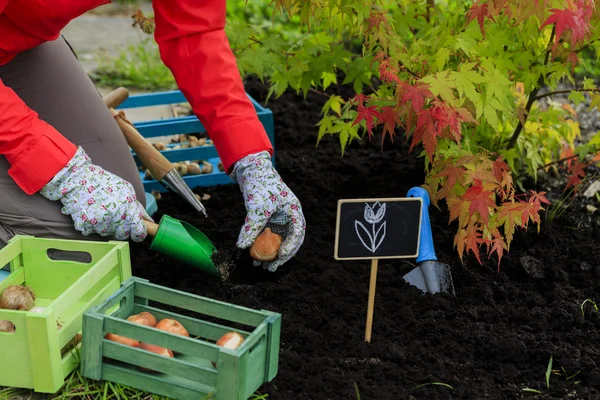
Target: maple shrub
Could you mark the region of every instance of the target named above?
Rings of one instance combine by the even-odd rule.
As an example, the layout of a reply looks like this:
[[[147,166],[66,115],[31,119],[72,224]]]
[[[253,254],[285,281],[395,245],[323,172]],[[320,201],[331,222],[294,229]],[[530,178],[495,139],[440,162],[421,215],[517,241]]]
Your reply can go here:
[[[557,88],[560,82],[572,83],[569,98],[577,104],[591,94],[593,107],[600,103],[600,95],[593,79],[575,79],[573,70],[585,61],[580,55],[584,50],[590,61],[595,63],[600,45],[599,17],[592,0],[490,0],[486,1],[330,0],[274,0],[274,29],[263,23],[258,27],[242,21],[228,21],[228,34],[242,73],[268,77],[271,84],[270,96],[279,96],[289,88],[305,94],[311,91],[328,96],[319,125],[318,143],[327,134],[338,135],[343,153],[349,142],[380,132],[383,140],[401,131],[410,142],[410,149],[420,147],[427,174],[424,184],[435,206],[444,200],[449,208],[451,222],[456,221],[458,226],[454,242],[461,260],[465,254],[472,253],[481,264],[481,250],[497,257],[499,267],[503,254],[509,250],[516,229],[526,229],[529,224],[540,226],[542,209],[548,202],[544,192],[527,191],[522,187],[523,177],[537,177],[537,170],[546,169],[571,174],[567,186],[577,186],[589,165],[600,161],[600,134],[583,144],[573,107],[552,102],[541,108],[539,99],[566,92]],[[351,84],[356,94],[349,98],[325,93],[331,84]]]

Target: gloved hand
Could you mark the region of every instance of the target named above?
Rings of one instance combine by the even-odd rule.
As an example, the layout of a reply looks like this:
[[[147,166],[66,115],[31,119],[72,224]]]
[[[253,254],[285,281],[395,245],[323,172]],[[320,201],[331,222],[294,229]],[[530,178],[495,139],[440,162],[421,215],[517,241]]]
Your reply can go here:
[[[241,229],[237,243],[238,247],[244,249],[251,247],[258,236],[267,226],[271,228],[273,232],[283,236],[283,241],[277,259],[264,263],[263,267],[273,272],[280,266],[288,261],[296,254],[304,241],[306,224],[300,202],[284,182],[272,164],[269,153],[267,151],[247,156],[235,163],[231,176],[239,184],[244,197],[247,213],[245,223]],[[254,264],[261,264],[257,260]]]
[[[75,229],[86,236],[96,233],[102,236],[110,236],[114,235],[116,240],[125,240],[129,238],[138,243],[147,237],[147,230],[141,219],[152,220],[143,207],[137,200],[133,186],[128,182],[94,164],[83,149],[79,147],[75,155],[62,170],[58,172],[52,180],[41,189],[40,194],[46,198],[53,201],[60,200],[63,205],[61,212],[72,217]]]

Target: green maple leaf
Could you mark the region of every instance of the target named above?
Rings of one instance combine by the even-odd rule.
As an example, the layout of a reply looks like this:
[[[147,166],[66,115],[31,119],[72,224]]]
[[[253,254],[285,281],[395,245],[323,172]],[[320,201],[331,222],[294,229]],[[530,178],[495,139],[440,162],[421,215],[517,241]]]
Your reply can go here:
[[[324,104],[322,112],[326,115],[330,109],[337,113],[340,117],[341,115],[341,106],[344,102],[344,101],[340,96],[336,95],[332,95],[332,97],[331,95],[325,104]]]
[[[575,91],[573,91],[569,94],[568,99],[574,102],[576,106],[577,105],[578,105],[585,101],[585,96],[583,92]]]
[[[478,53],[477,49],[479,45],[475,39],[471,36],[464,32],[456,36],[456,40],[454,48],[456,50],[462,50],[468,57],[472,57],[477,55]]]
[[[317,145],[318,145],[320,141],[321,141],[325,134],[329,134],[333,133],[331,131],[333,127],[333,119],[330,115],[325,115],[316,125],[319,126],[319,129],[317,141]]]
[[[600,132],[597,132],[590,140],[588,144],[590,146],[600,149]]]
[[[321,76],[323,88],[325,91],[333,82],[333,84],[337,84],[337,76],[333,73],[326,72],[322,72]]]
[[[596,87],[595,80],[587,77],[585,77],[582,84],[584,89],[588,90],[595,89]]]
[[[441,48],[436,52],[435,64],[437,71],[441,71],[444,67],[449,59],[450,53],[450,51],[446,48]]]
[[[461,67],[461,71],[451,73],[451,77],[452,77],[459,95],[459,96],[468,98],[476,107],[482,106],[482,95],[475,89],[475,84],[487,82],[486,78],[481,75],[477,72],[472,70],[474,63],[470,63]]]
[[[448,71],[442,71],[437,73],[434,75],[429,75],[422,78],[421,81],[430,85],[429,89],[434,95],[438,95],[445,101],[451,104],[456,104],[456,99],[452,89],[456,88],[454,80]]]
[[[358,132],[357,126],[353,126],[353,121],[347,122],[340,120],[336,120],[334,126],[330,129],[331,133],[338,133],[342,152],[342,155],[344,155],[345,149],[350,142],[354,139],[360,139]]]

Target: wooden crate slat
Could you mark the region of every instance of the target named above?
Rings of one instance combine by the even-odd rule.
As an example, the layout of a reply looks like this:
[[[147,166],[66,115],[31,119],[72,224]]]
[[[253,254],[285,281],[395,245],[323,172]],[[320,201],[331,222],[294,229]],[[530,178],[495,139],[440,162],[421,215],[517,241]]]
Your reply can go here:
[[[169,305],[196,312],[210,316],[254,327],[256,327],[262,323],[268,315],[263,312],[251,309],[187,293],[148,283],[141,283],[135,286],[135,295],[150,300]]]
[[[198,366],[176,358],[171,358],[120,344],[106,339],[104,339],[103,348],[103,355],[106,357],[138,366],[144,366],[158,372],[166,373],[170,374],[194,381],[201,379],[208,385],[213,386],[216,384],[217,374],[216,370]]]
[[[83,376],[110,381],[178,400],[202,399],[210,392],[215,400],[245,400],[276,374],[278,350],[270,347],[279,345],[279,314],[264,310],[254,310],[152,284],[143,279],[132,277],[122,284],[122,289],[101,305],[89,310],[83,318],[89,328],[84,333],[83,356],[91,355],[91,359],[100,354],[99,366],[85,364],[81,367]],[[158,319],[169,317],[181,322],[192,335],[196,332],[204,332],[210,328],[213,340],[224,331],[238,331],[236,329],[161,309],[161,305],[149,305],[149,301],[165,304],[165,308],[176,307],[191,311],[201,312],[206,309],[216,317],[222,319],[224,314],[228,314],[230,320],[257,323],[251,332],[245,332],[246,339],[239,348],[232,350],[217,346],[209,339],[186,337],[131,322],[122,318],[144,311],[150,312]],[[132,347],[127,347],[104,338],[106,331],[171,349],[175,353],[175,359],[167,358]],[[114,315],[104,314],[107,309],[116,307],[126,297],[125,305]],[[147,372],[140,369],[133,363],[162,372]],[[94,335],[93,340],[88,340],[89,335]]]
[[[103,366],[102,380],[109,381],[164,396],[181,400],[201,400],[210,393],[214,393],[214,388],[211,388],[198,382],[188,382],[182,383],[174,380],[172,376],[156,374],[154,377],[131,369],[107,363]]]
[[[206,321],[196,319],[182,315],[158,309],[150,306],[136,305],[133,312],[137,314],[146,311],[152,314],[159,320],[165,318],[174,318],[184,325],[190,334],[198,336],[216,341],[224,334],[232,331],[231,327],[226,326]],[[235,331],[244,337],[248,337],[251,333],[247,331],[236,329]]]
[[[122,336],[168,348],[181,353],[190,353],[205,358],[210,361],[215,361],[218,359],[219,347],[213,344],[185,337],[134,323],[105,315],[104,320],[104,330],[109,333],[113,333]]]
[[[71,352],[61,355],[61,348],[75,336],[84,314],[93,303],[102,301],[119,288],[122,279],[130,276],[129,264],[125,262],[129,255],[129,244],[125,242],[115,242],[50,239],[16,235],[4,249],[0,249],[0,259],[11,258],[12,272],[2,285],[16,283],[28,285],[36,294],[36,306],[44,309],[39,312],[15,311],[16,316],[0,310],[0,319],[7,319],[15,322],[16,332],[9,335],[0,333],[0,353],[11,367],[0,372],[0,386],[28,389],[38,393],[56,393],[63,385],[66,377],[78,364],[79,359]],[[70,252],[86,252],[92,256],[91,262],[85,263],[48,258],[49,248]],[[61,329],[56,328],[58,318],[62,325]],[[19,253],[15,256],[14,251],[20,247]]]

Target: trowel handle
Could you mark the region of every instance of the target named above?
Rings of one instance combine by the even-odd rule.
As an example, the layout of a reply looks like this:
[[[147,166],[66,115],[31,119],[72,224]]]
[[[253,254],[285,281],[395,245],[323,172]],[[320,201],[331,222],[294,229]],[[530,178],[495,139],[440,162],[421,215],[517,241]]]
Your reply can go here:
[[[429,193],[424,189],[420,187],[413,187],[408,191],[407,196],[410,197],[418,197],[422,198],[423,202],[421,216],[421,224],[419,248],[419,255],[415,262],[420,263],[424,261],[433,261],[437,260],[434,248],[430,220],[428,210],[430,203]]]
[[[166,174],[174,168],[172,163],[168,159],[149,143],[146,140],[137,130],[132,123],[126,119],[123,112],[118,112],[111,108],[110,110],[122,131],[129,145],[139,158],[143,165],[149,169],[152,175],[156,180],[161,181]]]
[[[147,220],[143,220],[143,222],[150,236],[155,237],[158,229],[159,225],[153,222]]]
[[[116,108],[129,98],[129,93],[127,89],[123,87],[120,87],[104,96],[103,99],[105,104],[109,109]]]

